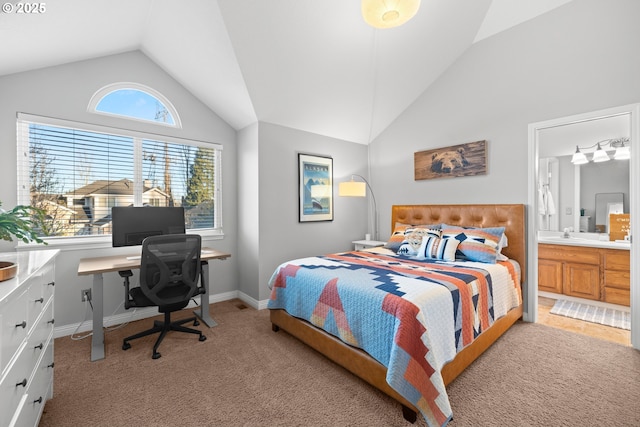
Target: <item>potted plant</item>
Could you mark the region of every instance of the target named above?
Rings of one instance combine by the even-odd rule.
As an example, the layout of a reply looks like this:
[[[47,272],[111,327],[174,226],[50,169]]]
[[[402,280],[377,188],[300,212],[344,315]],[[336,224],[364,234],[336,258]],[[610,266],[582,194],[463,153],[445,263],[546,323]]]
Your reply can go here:
[[[30,206],[19,205],[8,211],[6,211],[0,208],[0,239],[12,242],[14,237],[19,239],[26,243],[33,242],[46,244],[37,234],[38,225],[44,220],[44,211]],[[14,277],[17,271],[17,267],[14,262],[0,261],[0,281],[8,280]]]

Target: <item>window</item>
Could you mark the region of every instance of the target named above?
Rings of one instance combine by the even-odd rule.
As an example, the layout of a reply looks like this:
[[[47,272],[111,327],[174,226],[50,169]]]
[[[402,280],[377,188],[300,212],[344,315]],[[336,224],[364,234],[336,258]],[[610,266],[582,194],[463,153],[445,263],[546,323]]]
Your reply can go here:
[[[43,209],[46,213],[46,223],[39,235],[46,237],[69,237],[111,234],[111,207],[116,206],[184,206],[186,229],[221,231],[220,186],[221,145],[91,125],[79,124],[55,119],[19,114],[17,123],[18,133],[18,203]]]
[[[88,112],[112,115],[137,120],[149,121],[159,124],[181,128],[181,123],[176,110],[166,97],[149,87],[136,83],[117,83],[106,86],[96,92],[90,100],[88,108]]]

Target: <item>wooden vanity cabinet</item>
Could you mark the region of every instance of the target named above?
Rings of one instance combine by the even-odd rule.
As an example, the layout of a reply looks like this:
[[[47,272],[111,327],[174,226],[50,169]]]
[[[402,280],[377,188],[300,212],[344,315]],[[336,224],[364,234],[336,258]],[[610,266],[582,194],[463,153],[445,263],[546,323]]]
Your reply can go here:
[[[630,301],[630,276],[629,251],[580,246],[560,245],[539,243],[538,248],[538,289],[542,291],[601,301],[628,306]]]

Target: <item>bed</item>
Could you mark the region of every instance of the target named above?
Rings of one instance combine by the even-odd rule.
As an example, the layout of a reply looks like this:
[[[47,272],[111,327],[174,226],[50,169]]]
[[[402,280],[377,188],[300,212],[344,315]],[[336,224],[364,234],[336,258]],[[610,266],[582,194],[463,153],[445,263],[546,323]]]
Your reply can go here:
[[[413,423],[420,413],[429,426],[445,425],[453,418],[445,387],[517,321],[522,317],[523,310],[521,286],[526,276],[525,206],[521,204],[477,204],[473,205],[393,205],[391,215],[392,235],[386,248],[332,254],[289,261],[279,265],[269,283],[272,290],[269,306],[273,332],[284,330],[399,402],[405,419]],[[459,261],[463,243],[456,243],[456,259],[432,249],[434,245],[442,249],[445,238],[458,237],[453,231],[459,230],[465,238],[481,233],[504,231],[495,252],[497,260],[478,259],[463,250],[465,261]],[[440,225],[440,238],[422,235],[419,252],[432,245],[430,255],[426,260],[405,248],[418,249],[415,242],[407,243],[419,228],[436,229]],[[485,242],[493,242],[491,235]]]

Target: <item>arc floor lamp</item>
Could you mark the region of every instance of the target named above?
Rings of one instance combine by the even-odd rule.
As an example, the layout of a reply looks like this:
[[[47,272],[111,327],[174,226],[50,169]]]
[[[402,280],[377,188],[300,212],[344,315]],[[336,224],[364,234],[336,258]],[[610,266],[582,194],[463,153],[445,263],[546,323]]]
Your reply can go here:
[[[378,240],[378,214],[375,196],[369,183],[362,175],[352,174],[350,181],[343,182],[339,183],[338,192],[339,196],[354,197],[366,197],[367,193],[366,189],[368,186],[374,209],[373,216],[373,240]],[[363,182],[355,181],[355,177],[362,179]]]

